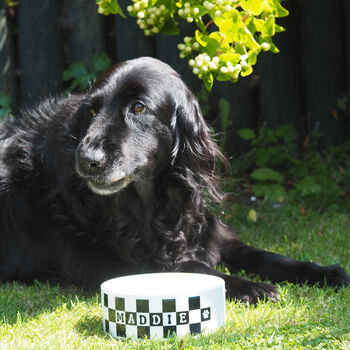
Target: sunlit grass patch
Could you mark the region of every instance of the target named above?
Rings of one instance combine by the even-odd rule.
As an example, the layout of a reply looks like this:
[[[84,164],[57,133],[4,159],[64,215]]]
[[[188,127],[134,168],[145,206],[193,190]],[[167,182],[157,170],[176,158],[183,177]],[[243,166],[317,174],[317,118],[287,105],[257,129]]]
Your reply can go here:
[[[183,338],[172,337],[168,339],[134,340],[116,340],[103,333],[99,291],[88,292],[75,288],[65,288],[37,282],[27,286],[17,283],[0,283],[0,349],[245,349],[350,349],[350,289],[343,288],[336,292],[332,289],[293,285],[288,283],[283,283],[278,286],[279,294],[279,302],[263,301],[254,306],[226,300],[226,325],[211,335],[187,336]],[[340,263],[350,272],[350,219],[345,209],[331,210],[320,214],[307,208],[307,216],[300,215],[300,207],[294,205],[273,209],[268,206],[256,207],[257,215],[257,223],[247,221],[248,207],[236,204],[231,205],[224,208],[227,223],[239,229],[241,238],[253,245],[285,254],[300,259],[317,261],[324,264]]]

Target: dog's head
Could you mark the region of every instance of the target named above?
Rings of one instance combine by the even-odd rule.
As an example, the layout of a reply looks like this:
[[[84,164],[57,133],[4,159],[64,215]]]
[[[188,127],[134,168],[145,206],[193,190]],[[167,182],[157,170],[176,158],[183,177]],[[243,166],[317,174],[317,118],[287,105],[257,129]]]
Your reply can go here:
[[[221,155],[210,137],[208,128],[201,114],[197,100],[173,69],[164,63],[152,58],[142,57],[113,66],[95,82],[78,111],[80,122],[80,141],[76,151],[76,170],[79,176],[85,180],[92,191],[98,194],[105,195],[113,194],[132,183],[146,177],[150,179],[167,168],[177,169],[183,176],[198,179],[198,185],[208,187],[209,192],[215,195],[214,176],[216,158]]]

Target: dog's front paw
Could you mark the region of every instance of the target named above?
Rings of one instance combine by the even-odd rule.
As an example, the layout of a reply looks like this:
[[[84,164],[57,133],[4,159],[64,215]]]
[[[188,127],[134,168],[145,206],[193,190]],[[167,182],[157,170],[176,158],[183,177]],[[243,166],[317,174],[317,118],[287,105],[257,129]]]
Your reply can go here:
[[[251,304],[256,304],[260,298],[260,300],[269,299],[273,301],[278,301],[278,294],[275,286],[273,285],[262,283],[256,283],[244,278],[232,277],[230,279],[226,279],[226,287],[227,297],[238,300],[242,302],[248,302]]]
[[[325,271],[324,273],[325,279],[326,284],[330,286],[334,287],[337,289],[343,286],[350,286],[350,277],[345,271],[339,264],[335,264],[335,265],[326,266],[324,267]]]

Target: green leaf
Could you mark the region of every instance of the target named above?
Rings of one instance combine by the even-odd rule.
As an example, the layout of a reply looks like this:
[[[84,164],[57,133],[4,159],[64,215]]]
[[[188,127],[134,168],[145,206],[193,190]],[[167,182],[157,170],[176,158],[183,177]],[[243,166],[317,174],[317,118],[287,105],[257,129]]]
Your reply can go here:
[[[92,61],[94,68],[97,72],[101,72],[107,69],[111,64],[111,60],[107,54],[106,53],[102,53],[100,54],[96,54],[92,57]]]
[[[5,95],[4,93],[0,92],[0,106],[6,107],[10,105],[12,100],[11,96]]]
[[[242,139],[247,140],[251,140],[256,138],[256,134],[255,134],[254,130],[248,128],[244,128],[239,130],[238,129],[238,133]]]
[[[233,66],[234,65],[238,63],[239,63],[241,55],[237,53],[225,53],[220,55],[220,61],[223,62],[231,62]]]
[[[113,8],[112,6],[111,13],[116,14],[118,14],[122,16],[120,17],[126,18],[126,17],[122,10],[117,1],[115,1],[114,6]]]
[[[259,53],[259,50],[251,50],[249,51],[248,64],[251,65],[255,65],[257,60],[257,57]]]
[[[270,191],[268,194],[267,199],[271,201],[272,202],[276,202],[281,203],[287,198],[287,194],[285,191],[284,187],[282,185],[278,185],[276,184],[272,186]]]
[[[92,79],[91,75],[86,75],[88,76],[82,76],[75,79],[73,83],[74,87],[74,88],[78,87],[80,91],[81,90],[85,90],[88,86],[89,83]]]
[[[261,32],[263,38],[275,36],[275,18],[273,15],[269,15],[267,20],[262,28]]]
[[[172,18],[168,18],[165,23],[161,30],[160,29],[160,34],[169,35],[176,35],[180,33],[180,31],[178,27],[177,26],[177,22]]]
[[[70,66],[68,69],[63,72],[63,80],[66,81],[71,80],[69,79],[75,78],[86,75],[88,74],[85,66],[84,63],[80,62],[70,65]]]
[[[320,185],[317,182],[317,180],[315,176],[307,176],[301,180],[295,185],[295,189],[299,192],[301,196],[304,196],[312,194],[320,193],[322,189]]]
[[[276,54],[280,52],[280,51],[275,44],[271,41],[270,44],[271,48],[270,46],[270,50],[271,52]]]
[[[272,202],[277,202],[281,203],[282,202],[287,198],[287,195],[285,191],[283,186],[279,184],[269,183],[260,183],[255,185],[254,185],[252,189],[253,189],[254,193],[257,197],[264,197],[264,199],[269,201]]]
[[[0,91],[0,119],[1,119],[11,114],[11,104],[12,100],[11,96],[7,95]]]
[[[275,25],[275,32],[277,33],[286,31],[287,30],[283,27],[276,24]]]
[[[283,7],[282,6],[280,3],[281,0],[268,0],[269,3],[273,9],[273,11],[276,17],[284,17],[289,15],[289,11]]]
[[[257,214],[255,210],[254,209],[250,209],[247,216],[247,220],[251,222],[254,222],[254,224],[257,220]]]
[[[297,133],[294,126],[290,124],[287,124],[277,129],[276,132],[277,137],[282,137],[285,143],[290,144],[288,143],[292,143],[296,140],[297,136]]]
[[[163,5],[171,12],[176,11],[175,9],[175,5],[173,0],[151,0],[153,1],[148,1],[148,4],[152,6],[161,7],[159,6]]]
[[[216,46],[217,44],[218,48],[217,49],[221,48],[222,49],[226,49],[230,47],[228,42],[223,34],[218,31],[214,31],[216,32],[212,32],[209,36],[209,39],[213,39],[216,41],[209,41],[208,44],[212,43],[212,45]]]
[[[289,171],[294,177],[299,178],[305,177],[308,174],[309,170],[308,164],[305,164],[305,162],[300,162],[290,169],[289,170]]]
[[[222,18],[215,18],[215,22],[219,28],[220,32],[222,33],[229,43],[237,42],[245,45],[251,48],[258,48],[259,44],[256,42],[252,33],[248,28],[241,20],[233,21],[231,17],[226,19]],[[255,30],[255,27],[252,28]]]
[[[256,169],[256,170],[251,173],[251,177],[256,180],[261,181],[272,181],[280,183],[283,181],[283,176],[278,172],[272,169],[263,167],[263,168]]]
[[[260,148],[262,149],[258,149],[255,156],[257,165],[260,166],[268,165],[268,162],[271,157],[273,154],[269,148],[268,149],[264,148]]]
[[[202,17],[207,14],[208,14],[208,9],[204,6],[198,4],[197,3],[195,7],[198,8],[199,11],[196,16],[201,17]]]
[[[248,65],[247,67],[242,70],[240,74],[241,74],[242,78],[243,77],[250,75],[253,71],[253,69],[251,65]]]
[[[201,17],[197,18],[195,18],[195,22],[197,26],[200,30],[200,31],[204,32],[205,30],[205,25]]]
[[[196,40],[201,46],[206,47],[207,45],[207,37],[209,37],[198,30],[195,31],[195,36]]]
[[[217,80],[220,81],[226,81],[230,80],[230,77],[226,74],[224,74],[219,71],[216,77]]]
[[[249,17],[244,21],[245,25],[252,34],[254,36],[257,30],[256,26],[255,25],[255,20],[254,22],[255,17],[251,16],[253,17]]]
[[[243,9],[250,12],[254,15],[256,16],[260,15],[263,11],[267,11],[270,12],[271,10],[271,8],[267,0],[242,0],[240,4]]]
[[[99,6],[98,11],[100,13],[105,15],[114,14],[114,15],[118,14],[122,16],[124,18],[126,18],[120,6],[119,5],[117,0],[96,0],[96,4]]]
[[[289,123],[288,125],[284,125],[276,129],[276,133],[277,137],[282,137],[287,134],[290,127]]]
[[[254,22],[256,30],[260,32],[261,32],[265,24],[265,21],[262,19],[258,19],[254,18]]]
[[[252,34],[246,26],[242,23],[234,30],[237,30],[238,34],[238,41],[246,46],[251,49],[255,49],[259,48],[259,45]]]
[[[234,47],[234,50],[241,55],[245,55],[247,53],[245,48],[239,43],[236,43]]]
[[[241,22],[235,22],[230,18],[226,18],[228,19],[217,17],[219,18],[214,19],[215,24],[219,27],[220,32],[224,35],[228,42],[232,42],[239,41],[237,34],[237,33],[239,26],[243,26],[244,28],[244,24],[240,21]]]
[[[123,11],[119,5],[117,0],[96,0],[96,3],[99,7],[99,13],[101,13],[105,15],[108,15],[112,13],[114,15],[120,15],[124,18],[126,18]]]
[[[203,33],[202,33],[198,30],[196,30],[195,35],[195,37],[197,41],[201,46],[206,48],[206,53],[210,56],[211,56],[217,55],[218,50],[222,47],[228,47],[228,43],[224,40],[222,40],[221,41],[222,37],[219,32],[214,32],[209,35],[209,36]]]
[[[212,73],[208,73],[203,76],[203,81],[207,90],[210,91],[211,91],[213,85],[214,79]]]

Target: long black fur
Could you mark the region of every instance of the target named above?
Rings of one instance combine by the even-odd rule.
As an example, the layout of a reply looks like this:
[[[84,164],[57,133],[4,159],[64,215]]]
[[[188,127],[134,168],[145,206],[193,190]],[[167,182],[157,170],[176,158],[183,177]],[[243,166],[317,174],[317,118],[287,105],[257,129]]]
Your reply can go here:
[[[209,205],[212,200],[220,201],[221,194],[218,188],[215,169],[217,158],[224,158],[210,136],[196,99],[176,73],[168,65],[151,58],[140,58],[116,65],[100,77],[86,93],[44,101],[35,109],[25,111],[17,118],[7,122],[1,127],[0,144],[0,280],[19,280],[48,279],[96,288],[100,282],[113,277],[134,273],[164,271],[186,271],[212,274],[224,277],[228,296],[253,303],[259,298],[276,298],[275,286],[223,274],[212,268],[219,263],[225,263],[232,273],[243,269],[274,282],[288,281],[321,285],[325,283],[336,287],[349,284],[350,278],[340,266],[322,266],[312,263],[295,261],[286,257],[257,249],[243,243],[224,225],[210,213]]]

